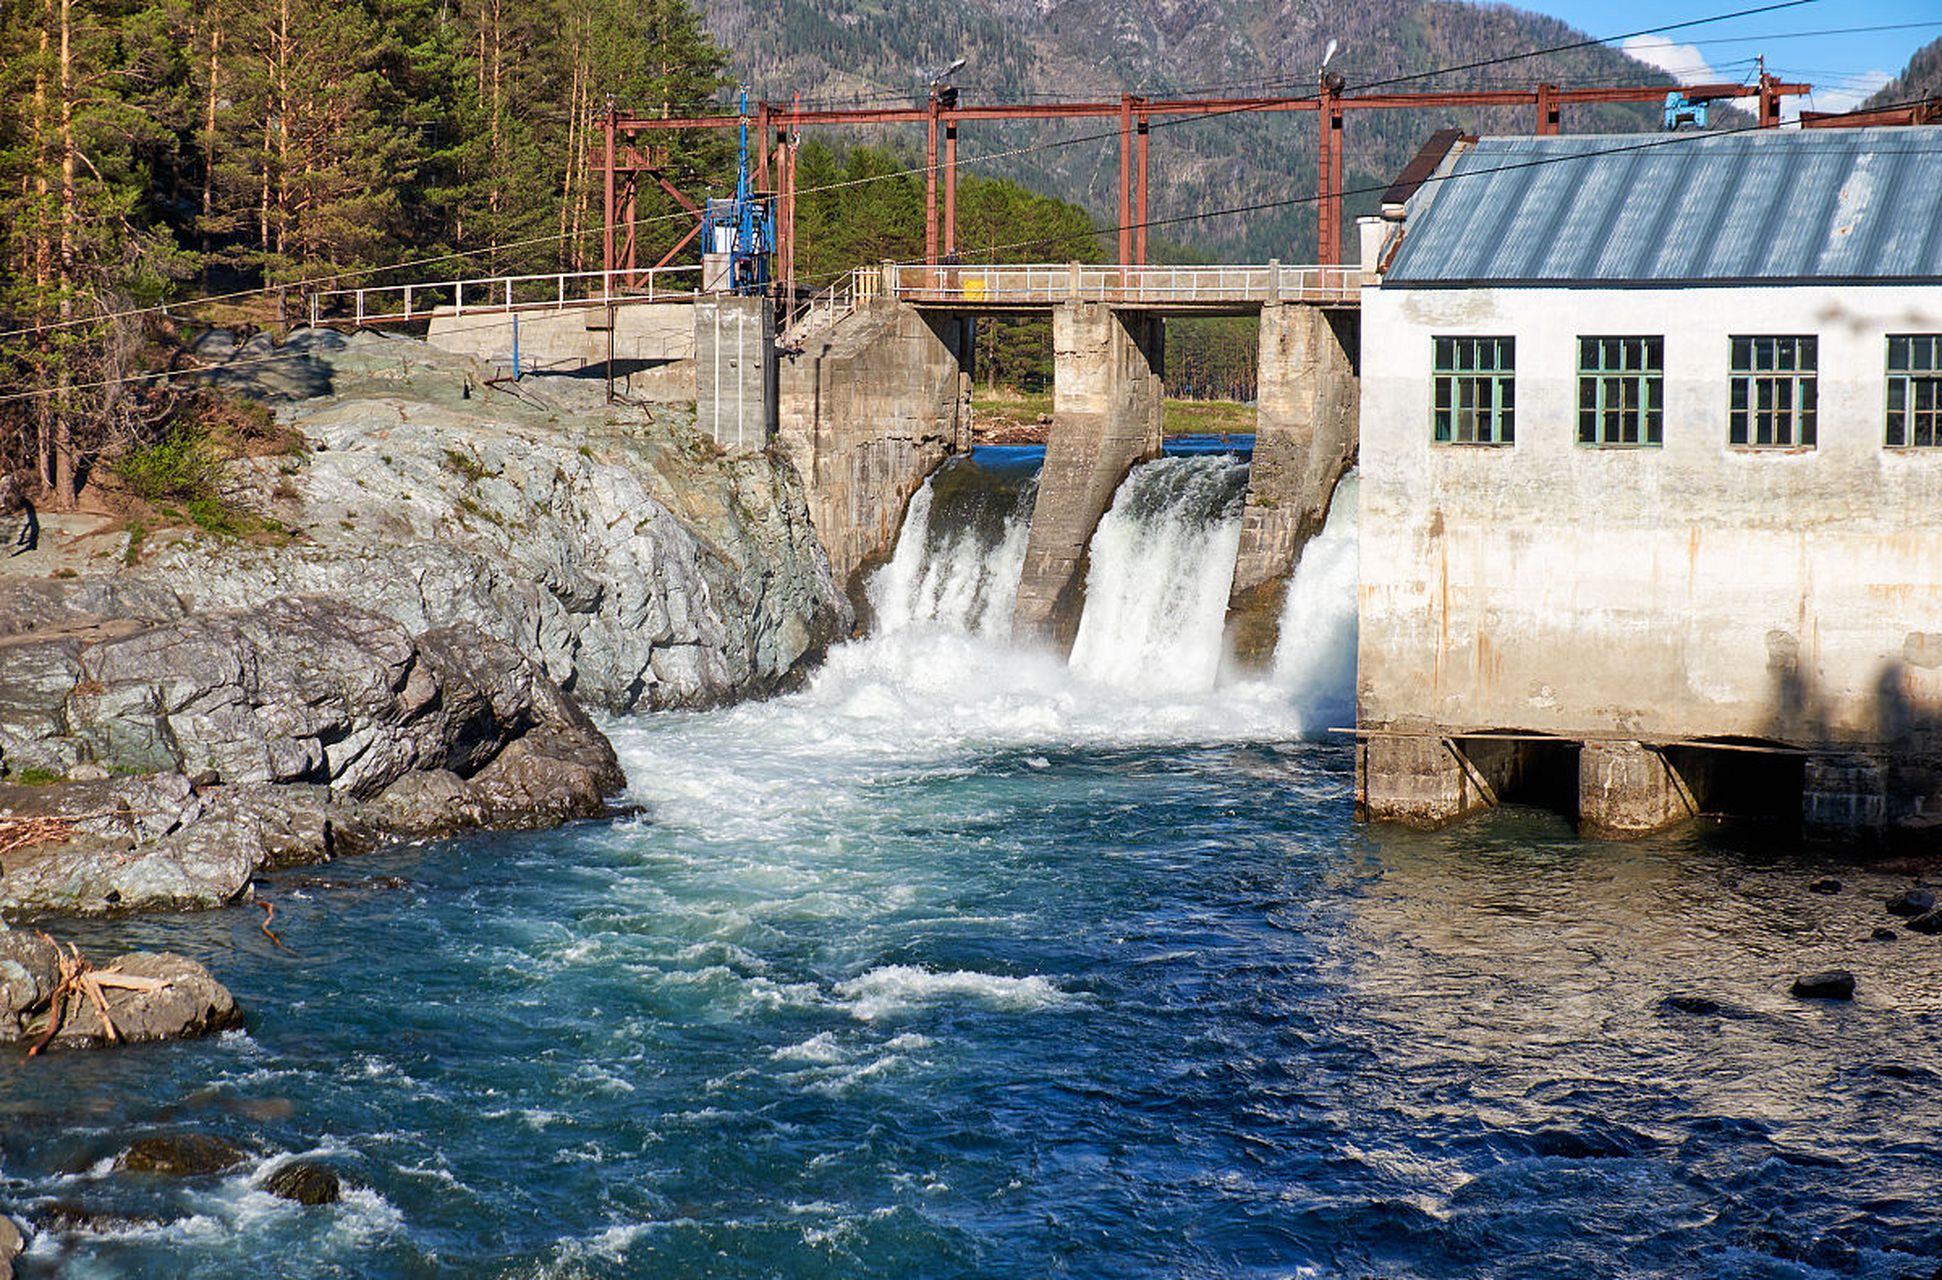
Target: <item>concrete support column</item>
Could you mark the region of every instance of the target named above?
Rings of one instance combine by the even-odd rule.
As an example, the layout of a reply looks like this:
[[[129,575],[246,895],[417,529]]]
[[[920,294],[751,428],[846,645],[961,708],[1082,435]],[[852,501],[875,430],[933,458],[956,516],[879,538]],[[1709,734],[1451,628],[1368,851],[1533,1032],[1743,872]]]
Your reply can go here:
[[[1025,563],[1016,598],[1013,637],[1069,653],[1082,610],[1087,547],[1100,519],[1133,464],[1159,455],[1161,440],[1163,321],[1147,313],[1119,313],[1100,303],[1064,303],[1053,310],[1055,372],[1053,420],[1034,508]]]
[[[1887,820],[1887,774],[1881,762],[1862,754],[1811,757],[1804,761],[1801,812],[1803,829],[1810,835],[1826,838],[1848,838],[1883,831]]]
[[[1257,430],[1238,554],[1230,594],[1227,628],[1228,651],[1239,670],[1264,670],[1272,660],[1287,583],[1308,540],[1323,527],[1338,480],[1355,461],[1358,439],[1359,391],[1359,318],[1356,313],[1295,304],[1273,303],[1263,308],[1260,325]]]
[[[773,304],[769,298],[720,295],[698,299],[694,309],[697,425],[725,448],[762,449],[769,443],[776,425],[777,360]]]
[[[1391,822],[1422,828],[1435,828],[1496,804],[1496,784],[1462,754],[1454,742],[1438,736],[1396,736],[1363,737],[1356,745],[1356,816],[1365,820]]]
[[[1689,787],[1662,752],[1635,742],[1585,742],[1579,755],[1579,812],[1581,832],[1609,836],[1639,835],[1658,830],[1696,815],[1699,807]]]

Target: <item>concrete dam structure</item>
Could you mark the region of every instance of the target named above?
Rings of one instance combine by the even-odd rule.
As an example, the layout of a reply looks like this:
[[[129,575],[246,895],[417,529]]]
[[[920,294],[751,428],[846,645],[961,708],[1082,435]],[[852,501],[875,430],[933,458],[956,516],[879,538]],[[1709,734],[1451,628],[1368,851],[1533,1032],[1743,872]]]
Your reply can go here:
[[[969,400],[975,327],[979,314],[1049,313],[1054,331],[1053,413],[1012,616],[1012,637],[1064,654],[1071,650],[1083,611],[1088,546],[1130,469],[1160,455],[1166,315],[1258,313],[1262,376],[1256,439],[1227,621],[1233,657],[1250,670],[1271,659],[1283,591],[1304,543],[1322,527],[1337,482],[1356,457],[1358,326],[1339,289],[1327,304],[1272,297],[1282,269],[1271,266],[1267,275],[1216,292],[1196,286],[1197,296],[1125,297],[1126,286],[1053,291],[965,270],[943,288],[899,288],[891,267],[881,294],[830,323],[810,326],[779,365],[778,442],[806,479],[814,517],[840,582],[866,612],[865,577],[890,557],[909,499],[942,461],[970,446]]]

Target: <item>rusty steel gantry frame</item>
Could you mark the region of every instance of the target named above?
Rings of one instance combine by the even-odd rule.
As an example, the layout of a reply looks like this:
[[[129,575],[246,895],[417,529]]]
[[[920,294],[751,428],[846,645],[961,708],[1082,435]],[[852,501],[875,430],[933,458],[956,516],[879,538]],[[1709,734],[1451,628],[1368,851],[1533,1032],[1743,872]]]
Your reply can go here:
[[[1538,135],[1558,134],[1563,106],[1661,101],[1674,86],[1660,85],[1570,89],[1544,82],[1530,89],[1350,94],[1335,76],[1324,74],[1317,93],[1300,96],[1186,99],[1158,99],[1124,94],[1116,101],[978,105],[961,105],[933,86],[925,105],[893,108],[813,110],[763,101],[756,107],[757,190],[776,199],[778,259],[774,278],[793,291],[795,261],[795,141],[802,128],[906,124],[926,125],[926,265],[935,266],[956,252],[957,131],[961,122],[1072,119],[1117,119],[1119,144],[1118,263],[1143,264],[1147,255],[1149,122],[1152,118],[1235,115],[1257,112],[1315,112],[1319,127],[1317,264],[1336,265],[1340,256],[1344,124],[1347,111],[1475,107],[1532,107]],[[650,117],[623,115],[610,104],[605,123],[606,234],[605,270],[634,273],[634,197],[640,175],[651,175],[670,196],[699,217],[698,206],[674,188],[654,161],[665,154],[635,145],[641,131],[738,128],[741,116]],[[1778,126],[1781,98],[1808,93],[1811,85],[1783,82],[1763,72],[1755,84],[1721,83],[1675,86],[1692,101],[1757,97],[1759,127]],[[695,236],[693,230],[662,258],[663,265]]]

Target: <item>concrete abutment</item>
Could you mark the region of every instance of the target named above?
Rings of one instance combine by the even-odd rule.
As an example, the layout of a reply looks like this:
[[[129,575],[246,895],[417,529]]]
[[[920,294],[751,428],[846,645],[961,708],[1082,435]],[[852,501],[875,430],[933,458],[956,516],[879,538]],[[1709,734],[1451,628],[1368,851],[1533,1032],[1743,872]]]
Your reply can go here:
[[[830,559],[833,575],[856,607],[860,624],[868,625],[867,574],[891,556],[909,500],[945,458],[970,448],[968,402],[972,320],[925,313],[896,301],[878,301],[805,336],[801,350],[782,358],[778,373],[778,443],[805,481],[812,522]]]
[[[1589,835],[1625,837],[1646,834],[1678,823],[1697,815],[1701,806],[1688,782],[1674,766],[1670,753],[1634,742],[1597,741],[1584,743],[1579,756],[1578,804],[1581,833]]]
[[[1054,409],[1014,611],[1013,634],[1019,640],[1069,652],[1082,610],[1087,548],[1099,522],[1131,467],[1161,453],[1164,321],[1150,313],[1117,311],[1104,304],[1063,303],[1053,309]]]

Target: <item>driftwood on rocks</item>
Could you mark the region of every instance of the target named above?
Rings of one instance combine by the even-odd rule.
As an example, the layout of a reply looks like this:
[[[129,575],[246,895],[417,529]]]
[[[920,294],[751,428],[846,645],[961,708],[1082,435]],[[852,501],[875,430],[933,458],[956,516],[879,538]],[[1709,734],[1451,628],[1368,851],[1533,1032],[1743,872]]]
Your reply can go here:
[[[66,949],[43,933],[16,930],[0,933],[0,1042],[28,1042],[31,1057],[51,1047],[76,1047],[199,1036],[239,1024],[242,1018],[233,998],[198,962],[171,953],[129,953],[97,966],[70,944]]]
[[[0,858],[34,846],[68,839],[74,835],[80,818],[56,815],[24,815],[0,814]]]

